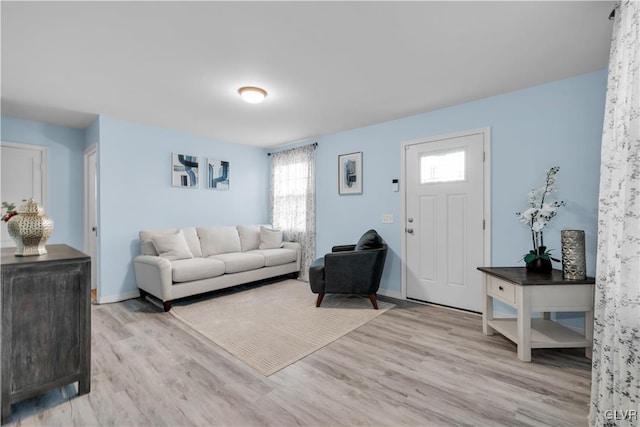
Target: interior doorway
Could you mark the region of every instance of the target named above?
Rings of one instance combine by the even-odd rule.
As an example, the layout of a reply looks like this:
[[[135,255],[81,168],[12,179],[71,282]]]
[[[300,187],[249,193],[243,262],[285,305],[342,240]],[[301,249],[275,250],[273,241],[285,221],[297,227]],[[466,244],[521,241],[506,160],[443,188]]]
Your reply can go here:
[[[15,204],[16,209],[20,208],[24,200],[32,198],[37,202],[47,211],[47,147],[26,144],[2,142],[0,152],[1,164],[0,193],[3,201]],[[1,247],[15,247],[15,243],[8,234],[7,225],[1,220]]]
[[[98,197],[97,174],[97,144],[93,144],[84,152],[84,250],[91,258],[91,284],[92,296],[97,302],[99,299],[98,272],[99,268],[98,245]]]
[[[405,264],[403,286],[406,298],[477,312],[482,311],[482,277],[476,267],[489,264],[488,198],[489,182],[486,155],[488,148],[488,129],[484,129],[408,142],[403,145],[404,195],[404,240]]]

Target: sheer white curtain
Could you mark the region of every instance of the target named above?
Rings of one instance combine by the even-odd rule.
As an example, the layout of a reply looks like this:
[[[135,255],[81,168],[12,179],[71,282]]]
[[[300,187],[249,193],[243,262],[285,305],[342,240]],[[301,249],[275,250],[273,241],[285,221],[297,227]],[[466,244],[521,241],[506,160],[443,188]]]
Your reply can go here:
[[[299,242],[302,247],[302,261],[300,278],[306,281],[308,280],[308,270],[315,257],[315,185],[314,158],[315,144],[312,144],[271,154],[271,220],[274,227],[283,231],[287,240]]]
[[[609,68],[608,85],[601,155],[601,169],[595,307],[592,383],[589,422],[591,426],[640,426],[640,75],[640,1],[624,1],[616,5]]]

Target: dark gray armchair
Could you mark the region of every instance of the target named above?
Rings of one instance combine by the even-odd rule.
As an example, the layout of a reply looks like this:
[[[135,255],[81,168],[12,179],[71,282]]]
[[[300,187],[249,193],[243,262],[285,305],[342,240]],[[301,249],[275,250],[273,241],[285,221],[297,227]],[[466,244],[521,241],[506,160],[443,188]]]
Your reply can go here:
[[[315,307],[319,307],[326,293],[357,294],[364,294],[368,296],[374,308],[378,309],[376,298],[376,292],[378,291],[388,248],[384,241],[375,230],[368,230],[360,239],[356,245],[333,246],[332,252],[316,260],[311,266],[309,272],[309,279],[312,292],[318,295]]]

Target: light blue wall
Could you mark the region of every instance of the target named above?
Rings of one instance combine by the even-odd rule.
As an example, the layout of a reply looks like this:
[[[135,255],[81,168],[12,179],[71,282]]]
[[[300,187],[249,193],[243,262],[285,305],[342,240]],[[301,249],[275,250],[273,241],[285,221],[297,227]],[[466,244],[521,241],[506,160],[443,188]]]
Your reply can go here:
[[[85,148],[88,148],[95,143],[99,142],[99,124],[100,122],[98,117],[92,123],[85,131],[85,136],[84,134],[85,142]]]
[[[105,300],[137,292],[132,260],[139,252],[138,232],[143,229],[172,228],[186,226],[208,226],[265,223],[268,215],[268,161],[264,150],[177,131],[142,125],[110,117],[99,116],[99,247],[101,263],[100,278],[100,298]],[[202,166],[207,157],[230,162],[230,189],[224,192],[205,188],[203,167],[200,171],[200,186],[196,189],[175,188],[171,186],[171,152],[198,156]]]
[[[48,243],[52,244],[63,243],[80,250],[84,249],[82,232],[83,216],[82,197],[83,185],[83,155],[85,134],[84,130],[3,116],[1,120],[1,141],[43,146],[47,147],[48,165],[48,199],[46,213],[54,222],[54,231]]]
[[[496,266],[522,265],[520,259],[531,247],[530,233],[527,227],[519,222],[514,213],[526,207],[528,191],[543,184],[545,169],[558,164],[561,168],[557,180],[559,188],[558,197],[568,203],[545,230],[545,243],[560,257],[560,229],[581,229],[586,230],[588,274],[595,274],[595,258],[601,134],[602,130],[606,89],[606,69],[568,79],[411,117],[320,137],[306,142],[319,142],[316,152],[316,214],[317,254],[327,253],[333,245],[355,242],[362,233],[371,227],[377,229],[389,244],[390,251],[381,288],[394,295],[401,292],[401,239],[403,227],[401,215],[401,192],[391,192],[391,183],[394,178],[401,180],[401,144],[406,141],[486,127],[491,128],[491,251],[491,265]],[[358,151],[363,151],[363,194],[356,196],[339,196],[337,192],[337,155]],[[394,224],[381,224],[382,214],[393,214]]]
[[[588,274],[595,274],[595,257],[600,148],[606,88],[606,70],[432,112],[299,142],[295,145],[316,142],[317,254],[326,253],[333,245],[354,242],[367,229],[376,228],[390,245],[390,252],[381,287],[390,294],[401,293],[401,239],[402,233],[400,192],[391,192],[391,179],[401,179],[401,144],[406,141],[485,127],[491,127],[492,197],[492,265],[518,265],[522,255],[530,249],[528,228],[518,222],[514,213],[526,207],[527,191],[542,184],[545,168],[560,165],[558,197],[568,202],[545,232],[547,245],[560,255],[559,230],[570,228],[586,230]],[[82,222],[83,152],[86,146],[99,140],[99,163],[100,297],[107,299],[135,293],[136,288],[131,259],[138,253],[137,237],[139,229],[202,225],[227,225],[268,222],[268,158],[263,150],[176,131],[168,130],[101,116],[86,131],[25,120],[2,117],[2,141],[49,146],[49,214],[57,224],[51,241],[82,248]],[[170,155],[177,152],[231,161],[231,190],[224,192],[201,188],[194,190],[172,188],[170,182]],[[364,194],[359,196],[338,196],[337,191],[337,155],[357,151],[363,151]],[[395,223],[381,224],[382,214],[393,214]]]

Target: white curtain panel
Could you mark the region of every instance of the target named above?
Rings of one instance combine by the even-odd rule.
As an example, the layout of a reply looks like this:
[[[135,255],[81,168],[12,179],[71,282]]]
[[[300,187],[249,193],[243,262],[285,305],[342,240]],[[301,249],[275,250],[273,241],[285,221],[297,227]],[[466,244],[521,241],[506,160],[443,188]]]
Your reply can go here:
[[[640,426],[640,75],[640,1],[624,1],[615,5],[615,17],[610,55],[607,96],[601,155],[601,174],[599,204],[598,250],[596,276],[595,315],[591,402],[589,420],[590,426]]]
[[[302,261],[300,278],[308,282],[308,270],[315,257],[315,184],[314,157],[315,145],[304,146],[271,154],[271,220],[274,227],[283,231],[286,240],[299,242],[302,247]]]

